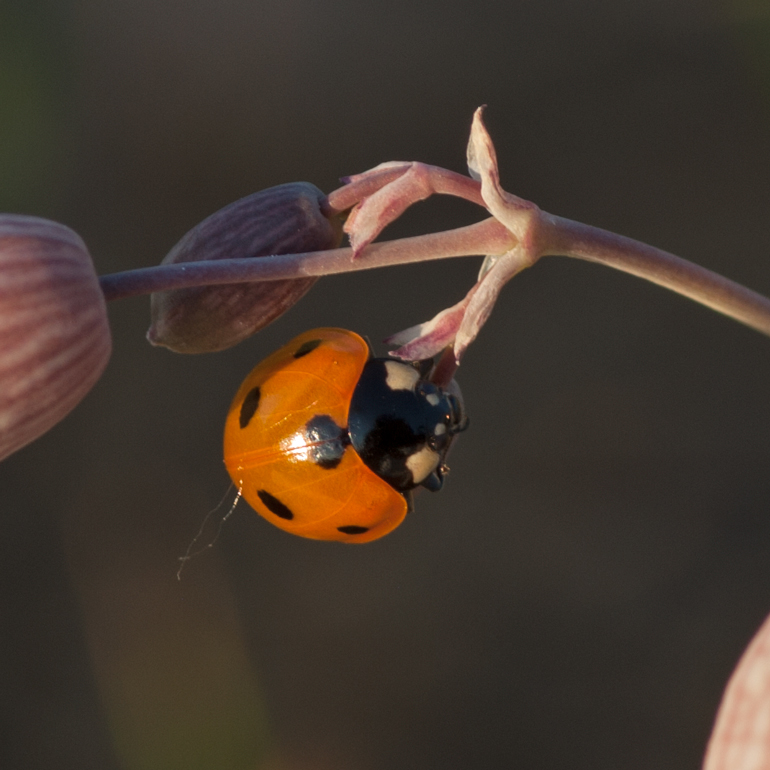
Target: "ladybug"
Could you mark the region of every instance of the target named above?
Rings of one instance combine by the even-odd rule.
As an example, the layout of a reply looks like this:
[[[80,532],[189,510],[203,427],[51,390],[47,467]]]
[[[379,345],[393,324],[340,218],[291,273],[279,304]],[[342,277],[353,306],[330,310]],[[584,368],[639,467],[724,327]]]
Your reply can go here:
[[[354,332],[335,328],[318,328],[300,335],[256,366],[242,384],[227,414],[224,438],[224,461],[230,476],[244,498],[263,517],[285,531],[313,539],[363,543],[382,537],[400,524],[411,507],[411,491],[420,485],[436,492],[442,485],[446,455],[454,436],[468,426],[458,389],[444,390],[425,379],[424,367],[388,358],[372,358],[367,342]]]

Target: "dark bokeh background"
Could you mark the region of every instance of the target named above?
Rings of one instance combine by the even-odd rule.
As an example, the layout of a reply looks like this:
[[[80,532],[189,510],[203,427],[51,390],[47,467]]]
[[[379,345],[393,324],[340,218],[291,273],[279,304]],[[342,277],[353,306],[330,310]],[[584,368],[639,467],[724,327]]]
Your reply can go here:
[[[119,301],[109,308],[116,349],[104,378],[74,413],[47,435],[0,465],[0,764],[1,768],[337,770],[500,768],[698,768],[726,676],[770,607],[770,340],[675,295],[599,266],[553,257],[513,281],[460,371],[472,426],[453,453],[451,478],[441,495],[420,495],[415,516],[383,541],[358,548],[300,540],[272,528],[242,505],[227,522],[215,547],[193,560],[177,582],[177,560],[228,486],[219,451],[224,413],[242,377],[263,356],[307,327],[338,324],[379,339],[457,302],[474,280],[478,259],[325,279],[290,313],[255,338],[224,354],[184,358],[147,345],[148,300]],[[763,0],[715,3],[687,0],[513,0],[509,2],[296,0],[4,0],[0,6],[0,208],[64,221],[85,237],[100,273],[157,263],[189,227],[230,201],[270,185],[302,179],[333,190],[339,177],[392,159],[417,159],[462,171],[472,110],[485,102],[506,187],[554,213],[638,237],[770,294],[770,6]],[[417,206],[388,235],[414,234],[476,221],[481,213],[464,203],[434,200]]]

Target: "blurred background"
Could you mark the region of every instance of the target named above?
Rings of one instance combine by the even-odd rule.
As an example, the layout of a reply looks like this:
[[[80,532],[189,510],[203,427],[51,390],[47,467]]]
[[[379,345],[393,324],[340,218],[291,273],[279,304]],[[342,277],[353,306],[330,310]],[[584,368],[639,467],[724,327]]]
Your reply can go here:
[[[384,540],[360,547],[305,541],[274,529],[241,503],[213,547],[189,562],[177,582],[178,560],[229,486],[220,453],[224,414],[241,380],[257,361],[301,331],[320,325],[346,326],[378,341],[458,301],[475,280],[478,258],[326,278],[289,314],[238,348],[216,355],[183,357],[147,345],[148,299],[115,301],[110,308],[115,350],[106,373],[86,400],[55,430],[0,464],[0,767],[16,769],[449,770],[464,768],[698,768],[727,676],[770,607],[770,340],[683,298],[603,267],[552,257],[512,281],[459,373],[472,425],[451,455],[452,474],[440,495],[420,494],[416,513]],[[652,243],[770,295],[770,4],[765,0],[513,0],[509,2],[296,0],[3,0],[0,4],[0,210],[49,216],[81,233],[101,274],[157,263],[190,227],[225,204],[267,186],[305,179],[330,192],[341,177],[389,160],[419,160],[461,171],[472,111],[485,102],[505,187],[550,211]],[[476,222],[484,213],[463,202],[433,199],[408,212],[385,237],[416,234]]]

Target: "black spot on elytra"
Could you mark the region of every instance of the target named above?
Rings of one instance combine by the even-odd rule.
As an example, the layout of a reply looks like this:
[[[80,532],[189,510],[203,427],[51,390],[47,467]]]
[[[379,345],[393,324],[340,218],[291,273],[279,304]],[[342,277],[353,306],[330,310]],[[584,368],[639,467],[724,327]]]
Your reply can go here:
[[[240,411],[239,420],[240,428],[243,429],[247,426],[257,410],[260,398],[260,388],[257,386],[250,390],[243,400]]]
[[[308,354],[314,350],[322,343],[322,339],[314,339],[305,342],[296,350],[293,356],[296,359],[300,358]]]
[[[283,503],[265,490],[258,490],[257,495],[270,512],[279,517],[285,519],[290,520],[294,518],[293,512]]]
[[[350,535],[355,535],[362,534],[368,531],[370,528],[356,525],[345,525],[337,528],[339,532]]]
[[[339,427],[330,415],[317,415],[308,421],[305,427],[306,438],[312,461],[324,469],[329,470],[336,468],[339,464],[350,441],[346,428]]]

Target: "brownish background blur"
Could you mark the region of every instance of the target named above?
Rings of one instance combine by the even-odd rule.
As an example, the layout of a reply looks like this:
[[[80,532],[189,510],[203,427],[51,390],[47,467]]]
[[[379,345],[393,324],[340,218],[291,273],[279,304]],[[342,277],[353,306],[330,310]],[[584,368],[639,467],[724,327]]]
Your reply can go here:
[[[602,267],[554,258],[514,280],[460,371],[472,425],[452,455],[452,474],[442,494],[419,496],[416,514],[386,539],[360,548],[304,541],[273,529],[243,505],[227,522],[215,547],[190,562],[178,583],[177,561],[228,486],[219,451],[224,413],[241,379],[258,360],[300,331],[323,324],[350,327],[377,341],[456,302],[474,282],[476,259],[332,278],[319,283],[301,304],[259,336],[224,354],[184,358],[147,345],[148,300],[124,300],[109,307],[116,349],[104,378],[72,415],[46,436],[0,465],[0,768],[15,769],[419,770],[477,768],[672,770],[698,767],[723,686],[740,653],[770,608],[770,340],[677,296]],[[62,220],[83,235],[101,273],[154,264],[200,219],[245,194],[285,181],[306,180],[331,191],[339,178],[387,160],[416,159],[462,171],[472,110],[485,102],[506,188],[553,212],[649,241],[770,295],[770,3],[681,0],[513,0],[509,2],[296,0],[4,0],[0,5],[0,208]],[[435,200],[419,205],[386,234],[390,237],[446,228],[479,220],[480,212],[463,203]]]

